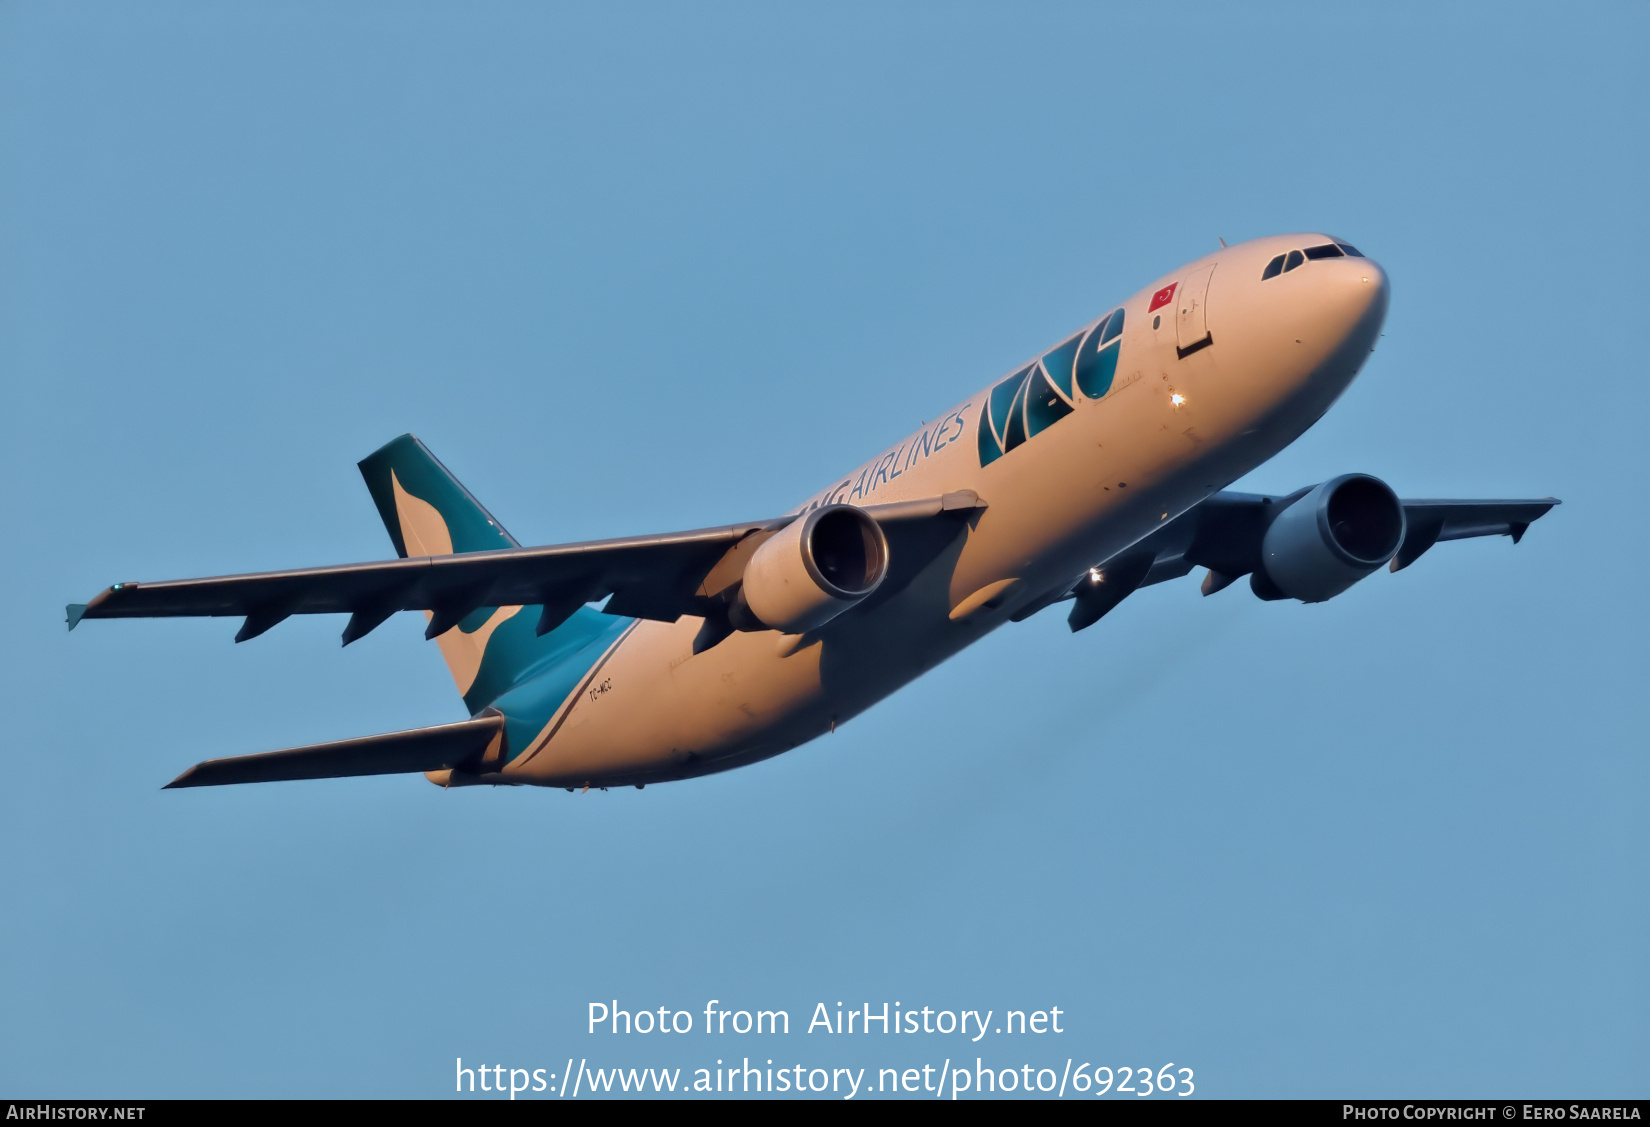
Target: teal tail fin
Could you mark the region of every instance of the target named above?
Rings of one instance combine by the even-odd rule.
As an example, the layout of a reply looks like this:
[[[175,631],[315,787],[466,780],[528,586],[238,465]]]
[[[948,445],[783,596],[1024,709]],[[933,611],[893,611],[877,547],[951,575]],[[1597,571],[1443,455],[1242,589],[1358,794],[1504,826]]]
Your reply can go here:
[[[461,553],[519,546],[516,541],[415,436],[405,433],[358,463],[360,470],[400,557]]]
[[[538,737],[583,677],[631,621],[584,607],[542,637],[535,630],[541,607],[480,607],[435,639],[472,716],[491,706],[504,713],[506,720],[505,758],[514,759]],[[397,552],[403,557],[484,551],[518,546],[516,540],[417,438],[408,433],[390,442],[358,464]]]

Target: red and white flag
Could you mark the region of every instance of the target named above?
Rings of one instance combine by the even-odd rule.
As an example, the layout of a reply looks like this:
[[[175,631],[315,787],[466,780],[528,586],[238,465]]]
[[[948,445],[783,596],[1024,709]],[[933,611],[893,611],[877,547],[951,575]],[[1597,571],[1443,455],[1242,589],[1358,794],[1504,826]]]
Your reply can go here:
[[[1151,300],[1148,312],[1153,312],[1171,302],[1178,283],[1171,284],[1155,292]]]

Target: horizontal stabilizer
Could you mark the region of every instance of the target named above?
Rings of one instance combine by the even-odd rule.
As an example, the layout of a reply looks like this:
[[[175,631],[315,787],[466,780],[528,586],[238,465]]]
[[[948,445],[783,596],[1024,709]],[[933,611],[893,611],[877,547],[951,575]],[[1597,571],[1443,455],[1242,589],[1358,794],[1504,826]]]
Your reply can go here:
[[[480,756],[501,733],[505,717],[493,712],[469,721],[245,756],[208,760],[190,768],[163,789],[230,784],[420,772],[458,767],[467,760]]]

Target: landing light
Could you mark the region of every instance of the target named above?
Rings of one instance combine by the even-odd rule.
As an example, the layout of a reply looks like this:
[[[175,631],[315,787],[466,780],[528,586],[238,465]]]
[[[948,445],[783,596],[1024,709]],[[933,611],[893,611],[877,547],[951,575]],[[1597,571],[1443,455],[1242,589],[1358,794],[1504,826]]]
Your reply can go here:
[[[1185,397],[1178,393],[1170,395],[1172,405],[1178,408],[1186,402]]]
[[[1103,576],[1101,572],[1098,568],[1090,568],[1089,573],[1091,581],[1098,583],[1103,581]]]

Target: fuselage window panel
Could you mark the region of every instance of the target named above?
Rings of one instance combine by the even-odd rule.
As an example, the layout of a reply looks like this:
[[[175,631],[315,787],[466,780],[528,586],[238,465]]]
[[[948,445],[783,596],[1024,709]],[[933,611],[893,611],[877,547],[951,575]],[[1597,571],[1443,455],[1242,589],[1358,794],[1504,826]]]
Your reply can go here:
[[[1000,443],[1005,451],[1012,448],[1007,441],[1010,414],[1018,393],[1033,369],[1029,367],[998,384],[992,391],[990,399],[990,423]]]
[[[1283,269],[1285,258],[1285,254],[1279,254],[1269,261],[1263,272],[1262,280],[1268,280],[1280,274]]]
[[[1300,266],[1305,260],[1301,251],[1297,250],[1292,250],[1288,255],[1283,268],[1283,272],[1289,272]]]
[[[1031,379],[1028,385],[1025,410],[1026,416],[1026,428],[1028,436],[1035,436],[1075,410],[1055,388],[1045,373],[1038,371]]]
[[[1115,375],[1124,324],[1124,310],[1120,308],[1098,321],[1088,332],[1078,334],[1047,353],[1043,360],[1029,365],[995,385],[988,394],[978,420],[977,444],[981,467],[988,465],[1074,411],[1077,393],[1096,400],[1109,392]]]
[[[1120,336],[1124,326],[1124,310],[1120,308],[1114,311],[1101,337],[1101,347],[1105,346]]]
[[[1028,381],[1025,377],[1034,369],[1027,369],[1016,382],[1018,386],[1011,406],[1003,444],[1005,453],[1011,451],[1026,441],[1027,435],[1025,419],[1025,404]]]
[[[1002,456],[1002,449],[992,431],[988,411],[983,410],[979,421],[978,432],[978,450],[980,464],[982,468]]]
[[[1069,399],[1072,395],[1072,375],[1076,354],[1082,342],[1082,334],[1078,334],[1053,350],[1044,357],[1043,364],[1049,378],[1062,395]]]
[[[1103,332],[1098,327],[1085,342],[1079,355],[1076,367],[1076,381],[1078,389],[1083,395],[1091,399],[1101,398],[1109,391],[1115,374],[1120,345],[1103,343]]]

